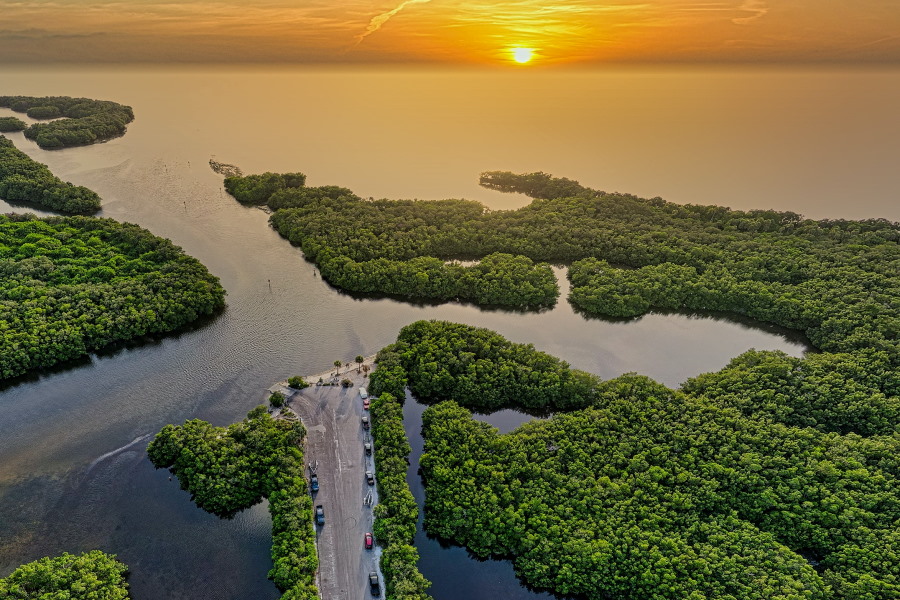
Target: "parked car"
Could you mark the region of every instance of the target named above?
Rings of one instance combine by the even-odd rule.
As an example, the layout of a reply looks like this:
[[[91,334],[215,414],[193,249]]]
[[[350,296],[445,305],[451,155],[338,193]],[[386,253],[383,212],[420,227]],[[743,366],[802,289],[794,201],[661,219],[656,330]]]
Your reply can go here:
[[[363,400],[363,408],[366,410],[368,410],[370,406],[370,400],[371,399],[367,398]]]
[[[373,537],[371,533],[367,532],[364,537],[364,541],[365,549],[372,549],[373,547],[374,542],[373,541]]]
[[[366,455],[371,455],[372,453],[372,444],[369,442],[365,442],[364,445],[364,450]]]
[[[375,484],[375,480],[374,475],[372,471],[366,471],[365,474],[367,482],[370,486]]]
[[[310,479],[310,487],[312,492],[314,493],[319,491],[319,481],[317,476],[316,475],[312,475]]]
[[[366,388],[364,387],[360,387],[359,390],[360,397],[364,400],[368,398],[368,394]]]
[[[373,571],[369,573],[369,579],[371,594],[376,597],[380,596],[380,585],[377,573]]]
[[[369,429],[369,425],[370,425],[368,416],[363,416],[361,420],[362,421],[362,425],[364,429]]]
[[[315,510],[315,517],[317,525],[324,525],[325,521],[324,510],[323,505],[316,505]]]

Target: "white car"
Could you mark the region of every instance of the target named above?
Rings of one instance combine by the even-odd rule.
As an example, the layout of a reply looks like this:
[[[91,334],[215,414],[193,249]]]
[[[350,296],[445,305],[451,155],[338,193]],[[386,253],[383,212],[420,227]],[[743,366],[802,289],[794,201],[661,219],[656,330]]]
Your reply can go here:
[[[363,399],[367,399],[368,395],[367,391],[365,387],[360,387],[359,390],[360,397]]]

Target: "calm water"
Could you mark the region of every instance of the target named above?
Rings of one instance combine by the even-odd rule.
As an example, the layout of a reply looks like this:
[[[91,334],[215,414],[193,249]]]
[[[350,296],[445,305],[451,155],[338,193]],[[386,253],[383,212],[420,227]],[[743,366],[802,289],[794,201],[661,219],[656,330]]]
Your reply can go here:
[[[720,369],[732,357],[750,348],[804,352],[804,340],[775,329],[708,317],[654,314],[632,322],[584,320],[564,300],[553,310],[535,314],[482,310],[465,305],[417,306],[386,299],[359,299],[334,291],[316,277],[313,266],[268,227],[265,213],[233,202],[206,163],[212,157],[241,166],[246,172],[302,170],[313,184],[344,184],[363,196],[475,198],[499,209],[522,205],[525,200],[476,188],[477,174],[484,169],[543,170],[581,180],[588,185],[683,201],[793,210],[814,216],[900,219],[899,175],[890,160],[900,154],[900,123],[895,117],[900,78],[896,72],[834,73],[829,72],[655,73],[650,71],[499,76],[481,73],[276,71],[48,70],[1,68],[0,94],[90,96],[131,104],[137,117],[126,136],[97,146],[45,153],[16,133],[13,142],[66,180],[95,189],[104,199],[103,216],[139,224],[174,241],[208,266],[228,290],[228,310],[205,326],[154,342],[116,350],[0,389],[0,575],[42,555],[100,547],[129,563],[135,599],[273,599],[279,594],[267,579],[270,524],[264,504],[225,522],[197,510],[167,473],[154,470],[143,454],[149,436],[163,426],[197,416],[221,425],[236,421],[265,397],[265,387],[289,375],[327,370],[334,360],[373,353],[394,339],[399,327],[421,318],[440,318],[493,328],[514,341],[527,342],[605,378],[637,370],[672,386],[700,372]],[[420,535],[423,569],[437,599],[530,596],[516,583],[508,562],[474,563],[461,548],[446,549]],[[409,425],[415,447],[419,426]]]

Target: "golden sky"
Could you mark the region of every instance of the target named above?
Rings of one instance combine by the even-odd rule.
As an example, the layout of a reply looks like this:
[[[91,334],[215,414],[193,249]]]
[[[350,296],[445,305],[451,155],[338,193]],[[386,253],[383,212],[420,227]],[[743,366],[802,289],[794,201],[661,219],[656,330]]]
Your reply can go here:
[[[620,0],[614,3],[585,0],[267,0],[244,2],[229,0],[129,0],[98,2],[79,0],[0,0],[0,62],[203,62],[356,63],[437,62],[455,64],[512,64],[513,48],[533,48],[533,64],[597,64],[627,62],[863,62],[900,63],[900,0]]]

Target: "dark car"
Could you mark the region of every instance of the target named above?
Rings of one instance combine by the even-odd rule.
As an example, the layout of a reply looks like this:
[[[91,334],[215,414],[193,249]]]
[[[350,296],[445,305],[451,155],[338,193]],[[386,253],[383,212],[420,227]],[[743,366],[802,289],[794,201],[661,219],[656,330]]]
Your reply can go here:
[[[323,505],[316,505],[315,510],[315,520],[318,525],[324,525],[325,521],[324,510]]]
[[[366,471],[365,474],[366,480],[369,485],[373,485],[375,484],[375,480],[374,475],[372,471]]]
[[[373,547],[373,537],[371,533],[367,532],[364,537],[364,543],[365,549],[372,549]]]
[[[317,476],[316,475],[312,475],[310,479],[310,487],[312,492],[314,493],[319,491],[319,481]]]
[[[368,429],[369,427],[369,417],[367,416],[363,416],[361,420],[362,421],[362,425],[364,429]]]
[[[371,455],[372,453],[372,445],[370,442],[366,442],[365,444],[364,442],[364,450],[366,455]]]
[[[380,586],[379,579],[377,573],[373,571],[369,573],[369,580],[371,592],[372,596],[380,596]]]

